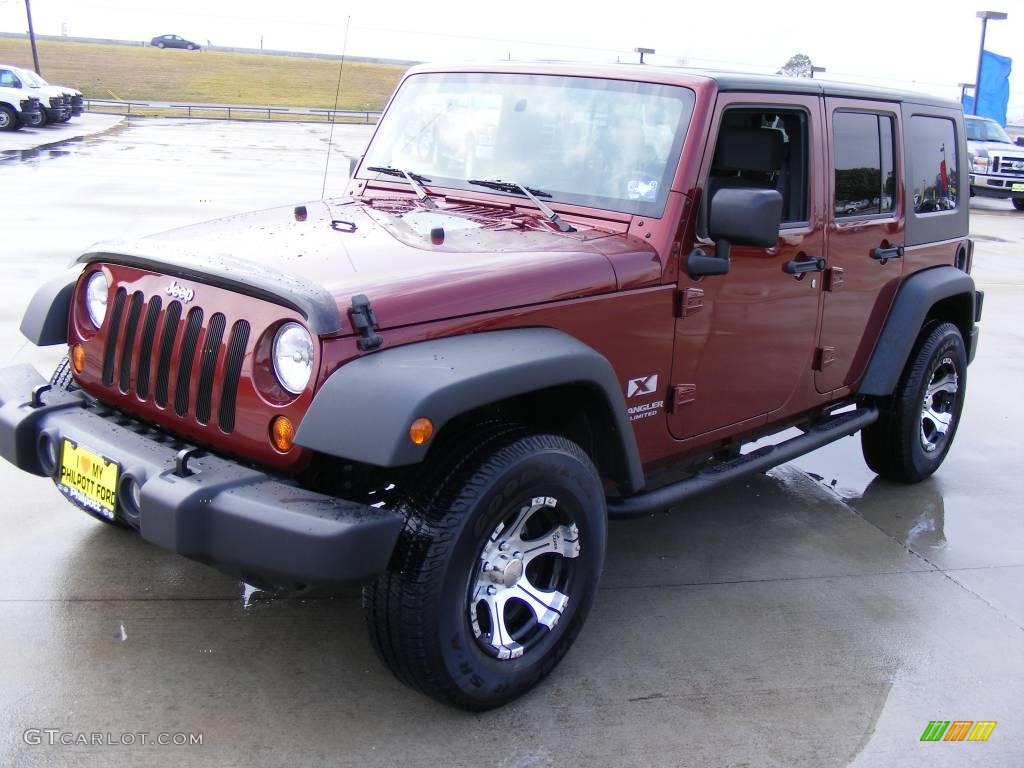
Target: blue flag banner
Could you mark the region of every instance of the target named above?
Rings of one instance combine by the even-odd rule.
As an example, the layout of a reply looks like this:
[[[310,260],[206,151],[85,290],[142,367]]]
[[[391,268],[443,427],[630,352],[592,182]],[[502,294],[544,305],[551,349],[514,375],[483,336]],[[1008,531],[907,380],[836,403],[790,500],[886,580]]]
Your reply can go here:
[[[978,98],[977,115],[990,118],[1005,126],[1007,122],[1006,114],[1009,96],[1009,77],[1012,67],[1012,59],[987,51],[983,51],[980,82],[975,92]],[[973,114],[974,97],[964,95],[963,100],[963,107],[965,114]]]

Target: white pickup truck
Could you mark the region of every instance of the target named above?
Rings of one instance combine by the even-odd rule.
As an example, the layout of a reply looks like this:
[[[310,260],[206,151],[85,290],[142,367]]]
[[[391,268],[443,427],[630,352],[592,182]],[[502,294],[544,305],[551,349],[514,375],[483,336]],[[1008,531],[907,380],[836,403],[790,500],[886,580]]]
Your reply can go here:
[[[29,94],[22,90],[0,86],[0,131],[11,131],[16,130],[26,125],[32,125],[38,123],[39,115],[42,111],[37,97]]]
[[[84,100],[80,91],[71,87],[59,85],[51,85],[39,75],[32,71],[6,64],[0,64],[0,86],[26,90],[39,99],[42,108],[36,125],[44,125],[48,123],[67,122],[71,117],[82,113]]]
[[[1002,127],[996,121],[986,118],[964,115],[970,164],[970,195],[1010,199],[1017,210],[1024,210],[1024,147],[1013,142]]]

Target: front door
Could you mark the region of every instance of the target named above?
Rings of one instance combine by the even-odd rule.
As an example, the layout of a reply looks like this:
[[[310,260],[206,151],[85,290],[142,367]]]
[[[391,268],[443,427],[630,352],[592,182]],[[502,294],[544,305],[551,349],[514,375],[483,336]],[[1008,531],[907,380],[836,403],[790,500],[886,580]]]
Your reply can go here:
[[[763,104],[765,94],[726,93],[719,97],[699,180],[704,199],[698,225],[698,245],[710,256],[715,248],[706,236],[706,204],[718,188],[743,186],[777,189],[783,195],[783,221],[777,245],[770,248],[732,247],[729,274],[692,280],[680,269],[681,311],[676,326],[669,422],[671,434],[681,440],[727,428],[738,429],[766,420],[768,413],[783,408],[800,388],[811,388],[823,272],[795,274],[786,271],[787,264],[824,256],[824,190],[821,181],[825,166],[821,100],[815,96],[773,94],[770,105]]]
[[[901,179],[903,162],[899,152],[900,120],[899,104],[832,98],[825,99],[830,146],[828,175],[832,187],[828,217],[828,264],[815,388],[823,394],[858,381],[866,366],[901,275],[903,260],[900,252],[904,243],[904,204]]]

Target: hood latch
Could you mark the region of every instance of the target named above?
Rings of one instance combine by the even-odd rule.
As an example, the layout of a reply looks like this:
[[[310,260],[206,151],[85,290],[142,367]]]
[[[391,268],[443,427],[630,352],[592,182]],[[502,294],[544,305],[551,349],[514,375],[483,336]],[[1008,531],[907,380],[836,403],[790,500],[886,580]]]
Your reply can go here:
[[[383,338],[374,331],[378,323],[367,296],[362,294],[352,297],[349,313],[354,329],[361,337],[357,341],[357,346],[360,350],[365,351],[376,349],[383,343]]]

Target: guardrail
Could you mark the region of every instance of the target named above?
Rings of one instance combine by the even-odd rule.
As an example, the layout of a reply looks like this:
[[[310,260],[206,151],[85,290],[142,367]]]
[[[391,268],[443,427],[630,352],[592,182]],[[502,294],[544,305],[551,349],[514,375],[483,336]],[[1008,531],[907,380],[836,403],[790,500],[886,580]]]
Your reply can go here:
[[[337,110],[326,108],[304,107],[288,107],[226,104],[185,104],[170,102],[148,102],[85,98],[84,108],[88,111],[144,116],[165,115],[204,119],[284,120],[367,124],[376,123],[382,113],[378,111]]]

